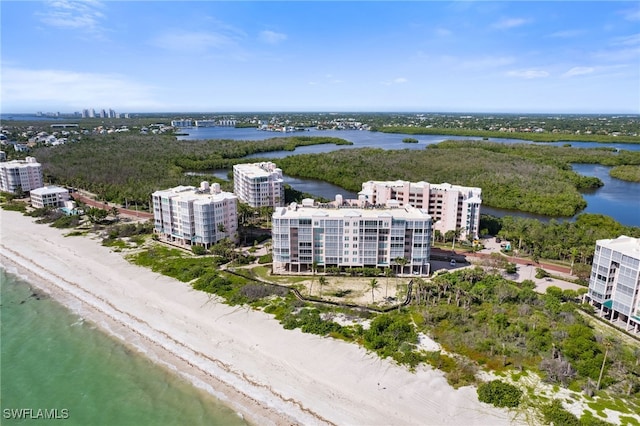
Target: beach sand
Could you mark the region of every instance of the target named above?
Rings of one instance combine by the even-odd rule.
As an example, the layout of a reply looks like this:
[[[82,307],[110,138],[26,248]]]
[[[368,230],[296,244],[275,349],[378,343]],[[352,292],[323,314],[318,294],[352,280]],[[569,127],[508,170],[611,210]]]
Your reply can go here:
[[[251,423],[263,425],[318,424],[361,425],[502,425],[518,423],[512,413],[478,402],[475,388],[467,387],[456,390],[450,387],[441,373],[426,366],[413,373],[391,361],[381,359],[354,344],[282,328],[270,315],[243,307],[229,307],[206,293],[193,290],[189,285],[128,263],[122,256],[88,237],[64,237],[65,231],[34,223],[34,219],[0,209],[0,251],[3,266],[10,270],[14,268],[57,300],[157,362],[219,398]]]

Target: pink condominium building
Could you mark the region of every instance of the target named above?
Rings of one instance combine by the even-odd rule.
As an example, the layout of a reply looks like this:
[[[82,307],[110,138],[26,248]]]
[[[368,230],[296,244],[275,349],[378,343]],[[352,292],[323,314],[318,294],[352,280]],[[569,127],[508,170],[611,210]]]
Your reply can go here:
[[[433,230],[443,232],[460,230],[459,238],[463,239],[472,238],[478,238],[479,231],[480,209],[482,201],[480,188],[452,185],[448,183],[436,184],[431,184],[427,182],[410,182],[398,180],[399,181],[369,181],[362,184],[362,189],[359,193],[359,200],[374,205],[386,205],[389,200],[396,200],[404,205],[410,205],[417,208],[426,210],[433,220]]]
[[[20,189],[25,192],[42,187],[43,187],[43,176],[41,164],[33,157],[26,157],[25,160],[14,160],[6,162],[0,162],[0,191],[14,193]]]

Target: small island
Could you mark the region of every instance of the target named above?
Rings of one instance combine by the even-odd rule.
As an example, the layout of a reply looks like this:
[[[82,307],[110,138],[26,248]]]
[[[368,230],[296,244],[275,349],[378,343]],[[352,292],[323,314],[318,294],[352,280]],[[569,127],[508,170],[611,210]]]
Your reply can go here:
[[[419,141],[417,139],[408,137],[402,140],[403,143],[418,143]]]

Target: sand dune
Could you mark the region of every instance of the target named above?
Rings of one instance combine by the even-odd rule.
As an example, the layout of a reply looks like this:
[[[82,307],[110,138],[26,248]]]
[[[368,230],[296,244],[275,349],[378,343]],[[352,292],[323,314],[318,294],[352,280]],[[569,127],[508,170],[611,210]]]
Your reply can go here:
[[[150,357],[218,397],[254,424],[419,425],[497,425],[515,423],[510,413],[478,402],[474,388],[452,389],[440,373],[425,367],[413,373],[352,344],[284,329],[271,316],[245,308],[229,307],[204,293],[193,290],[186,284],[130,264],[119,254],[86,237],[64,237],[64,231],[37,224],[18,213],[0,210],[0,253],[4,267],[15,267],[61,302]]]

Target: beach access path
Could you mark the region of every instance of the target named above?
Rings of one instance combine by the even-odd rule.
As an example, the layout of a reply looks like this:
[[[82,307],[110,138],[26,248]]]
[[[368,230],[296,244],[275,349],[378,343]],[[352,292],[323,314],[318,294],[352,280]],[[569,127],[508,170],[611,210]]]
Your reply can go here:
[[[413,373],[354,344],[292,330],[286,330],[270,315],[244,307],[231,307],[220,303],[216,297],[192,289],[189,285],[129,263],[120,254],[100,245],[100,241],[84,236],[64,237],[68,231],[34,223],[34,219],[16,212],[0,210],[0,253],[3,267],[27,276],[29,281],[100,327],[186,379],[215,395],[253,424],[303,425],[502,425],[525,423],[514,419],[513,413],[478,402],[475,387],[466,387],[455,390],[448,385],[442,373],[425,366]]]

